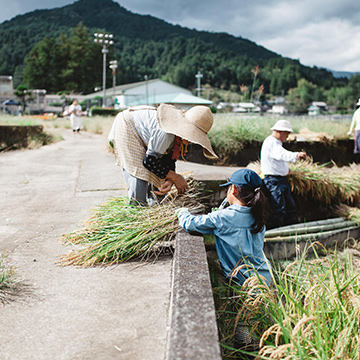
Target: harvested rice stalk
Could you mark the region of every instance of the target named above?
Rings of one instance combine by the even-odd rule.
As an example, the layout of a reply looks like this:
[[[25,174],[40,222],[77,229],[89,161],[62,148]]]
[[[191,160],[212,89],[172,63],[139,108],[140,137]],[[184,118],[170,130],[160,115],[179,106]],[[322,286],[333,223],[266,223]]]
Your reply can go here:
[[[192,180],[188,180],[189,189],[186,194],[176,197],[170,193],[166,202],[149,207],[137,206],[130,206],[126,197],[115,198],[98,207],[91,218],[84,224],[84,228],[63,236],[62,241],[66,244],[80,245],[81,249],[76,249],[60,257],[61,265],[72,265],[84,267],[93,266],[97,264],[108,265],[125,261],[134,258],[144,259],[153,254],[158,254],[169,245],[179,227],[177,217],[173,211],[179,207],[187,207],[193,213],[204,212],[204,207],[199,202],[199,184]]]
[[[291,190],[301,195],[307,195],[309,192],[314,199],[330,204],[335,201],[339,202],[354,203],[360,201],[360,178],[359,167],[355,166],[347,166],[340,168],[334,164],[331,168],[327,167],[330,163],[321,165],[313,163],[311,159],[307,161],[301,161],[290,165],[291,171],[289,178]]]
[[[306,161],[300,161],[290,165],[291,172],[289,176],[289,182],[292,192],[302,196],[306,196],[310,194],[313,199],[329,204],[335,202],[353,204],[360,202],[360,166],[354,164],[340,168],[333,164],[332,167],[328,167],[331,163],[321,165],[314,163],[311,159]],[[257,161],[247,166],[260,174],[260,165]]]
[[[352,221],[354,221],[359,227],[360,225],[360,209],[355,207],[352,207],[342,204],[339,207],[338,205],[337,212],[338,214],[347,218]]]

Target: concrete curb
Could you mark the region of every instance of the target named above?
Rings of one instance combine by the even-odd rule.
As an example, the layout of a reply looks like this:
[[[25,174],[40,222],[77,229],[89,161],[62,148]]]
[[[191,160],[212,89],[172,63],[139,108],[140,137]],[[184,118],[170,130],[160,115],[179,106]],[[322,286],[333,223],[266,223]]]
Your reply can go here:
[[[173,275],[169,315],[170,326],[168,333],[166,360],[182,360],[189,359],[194,360],[198,359],[217,360],[221,360],[221,355],[212,289],[210,279],[205,248],[202,236],[193,236],[182,230],[176,235],[175,244],[175,249],[173,261]]]

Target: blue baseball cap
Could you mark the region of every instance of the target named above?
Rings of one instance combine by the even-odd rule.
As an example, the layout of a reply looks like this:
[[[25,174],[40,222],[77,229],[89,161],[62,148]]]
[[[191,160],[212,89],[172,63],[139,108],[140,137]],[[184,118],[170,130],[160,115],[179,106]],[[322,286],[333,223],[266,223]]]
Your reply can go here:
[[[223,186],[236,185],[241,186],[247,186],[253,189],[260,187],[262,185],[262,181],[258,174],[254,171],[249,169],[240,169],[233,173],[230,179],[228,179],[228,182],[219,186]]]

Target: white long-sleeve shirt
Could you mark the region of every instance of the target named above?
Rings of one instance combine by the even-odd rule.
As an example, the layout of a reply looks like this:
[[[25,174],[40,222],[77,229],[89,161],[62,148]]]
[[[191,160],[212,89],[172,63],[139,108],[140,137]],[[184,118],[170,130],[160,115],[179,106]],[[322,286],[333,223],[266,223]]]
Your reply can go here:
[[[167,133],[161,129],[158,123],[157,116],[157,112],[155,108],[147,106],[140,106],[132,108],[132,109],[137,111],[130,111],[130,115],[136,129],[139,135],[142,139],[147,145],[147,149],[146,154],[153,155],[157,157],[161,157],[174,143],[175,139],[175,135]],[[109,142],[114,140],[114,130],[115,120],[112,127],[108,137]]]
[[[292,152],[287,150],[283,148],[281,141],[270,135],[264,141],[261,148],[261,161],[261,171],[263,175],[267,175],[284,176],[288,175],[289,171],[289,162],[295,162],[298,160],[297,156],[299,152]]]
[[[358,108],[354,113],[352,119],[352,120],[349,131],[351,133],[355,127],[356,132],[360,130],[360,108]]]

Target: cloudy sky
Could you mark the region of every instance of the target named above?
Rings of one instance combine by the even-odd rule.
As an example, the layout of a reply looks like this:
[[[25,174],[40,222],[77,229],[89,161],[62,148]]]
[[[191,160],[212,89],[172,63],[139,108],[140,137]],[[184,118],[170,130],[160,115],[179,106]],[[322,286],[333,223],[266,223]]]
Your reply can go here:
[[[333,70],[342,71],[360,72],[360,47],[358,43],[360,38],[360,7],[357,0],[221,0],[114,0],[133,13],[151,15],[169,22],[193,29],[217,32],[224,32],[249,39],[283,56],[299,60],[303,65],[323,67]],[[17,15],[38,9],[46,9],[59,7],[75,2],[71,0],[0,0],[0,23]]]

